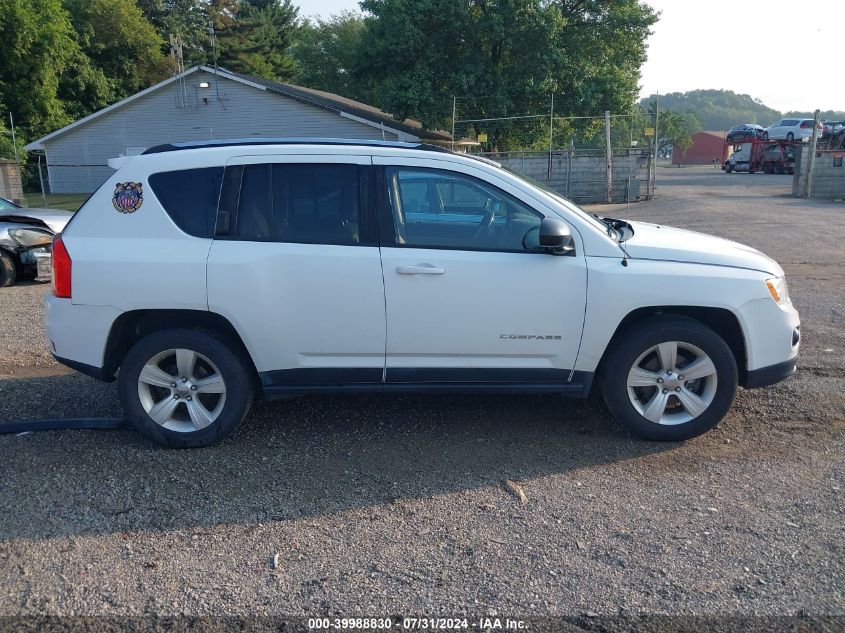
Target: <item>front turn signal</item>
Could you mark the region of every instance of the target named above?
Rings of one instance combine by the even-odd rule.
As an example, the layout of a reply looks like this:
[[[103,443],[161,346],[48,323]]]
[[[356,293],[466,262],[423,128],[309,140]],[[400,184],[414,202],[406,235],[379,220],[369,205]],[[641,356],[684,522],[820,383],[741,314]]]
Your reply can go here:
[[[789,302],[789,294],[786,282],[785,277],[779,277],[775,278],[767,279],[765,283],[773,299],[779,306]]]

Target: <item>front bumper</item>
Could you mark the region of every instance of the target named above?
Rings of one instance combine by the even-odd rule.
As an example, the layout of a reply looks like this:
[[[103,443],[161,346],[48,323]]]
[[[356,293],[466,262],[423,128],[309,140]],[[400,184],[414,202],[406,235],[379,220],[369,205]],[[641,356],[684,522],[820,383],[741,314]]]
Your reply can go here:
[[[801,339],[799,315],[792,304],[777,305],[770,298],[751,301],[741,306],[737,315],[743,330],[746,350],[746,371],[740,374],[740,384],[747,388],[762,387],[776,383],[786,378],[794,372]]]
[[[753,370],[748,370],[744,384],[744,388],[754,388],[763,387],[775,384],[784,380],[796,371],[796,357],[784,362]]]

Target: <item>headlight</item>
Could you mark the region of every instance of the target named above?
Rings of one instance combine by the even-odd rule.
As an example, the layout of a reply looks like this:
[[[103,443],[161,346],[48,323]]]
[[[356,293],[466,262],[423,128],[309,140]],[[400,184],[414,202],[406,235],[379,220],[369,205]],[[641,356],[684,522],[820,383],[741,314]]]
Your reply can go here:
[[[17,242],[20,246],[29,248],[30,247],[46,245],[51,243],[53,235],[49,232],[37,229],[25,229],[15,228],[8,231],[11,238]]]
[[[787,285],[785,277],[778,277],[776,278],[767,279],[765,283],[773,299],[777,304],[782,305],[790,301]]]

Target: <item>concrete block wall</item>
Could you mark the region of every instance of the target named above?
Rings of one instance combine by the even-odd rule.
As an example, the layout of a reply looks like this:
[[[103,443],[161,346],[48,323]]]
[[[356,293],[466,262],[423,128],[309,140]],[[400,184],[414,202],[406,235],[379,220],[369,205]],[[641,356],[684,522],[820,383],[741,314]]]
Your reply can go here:
[[[7,199],[19,204],[23,202],[23,194],[20,165],[16,161],[7,159],[0,159],[0,197]]]
[[[552,152],[551,177],[549,175],[549,155],[545,152],[534,152],[485,155],[511,170],[538,181],[577,203],[606,203],[606,158],[604,152],[577,150],[571,154],[565,151]],[[626,151],[614,156],[612,162],[612,202],[626,202],[629,179],[645,179],[645,171],[639,159],[639,151]],[[645,196],[645,182],[642,182],[641,196]]]
[[[808,174],[809,168],[809,148],[804,146],[796,158],[796,167],[793,179],[793,195],[805,197],[809,187],[813,198],[826,199],[845,199],[845,150],[821,150],[817,152],[813,166],[812,173]]]

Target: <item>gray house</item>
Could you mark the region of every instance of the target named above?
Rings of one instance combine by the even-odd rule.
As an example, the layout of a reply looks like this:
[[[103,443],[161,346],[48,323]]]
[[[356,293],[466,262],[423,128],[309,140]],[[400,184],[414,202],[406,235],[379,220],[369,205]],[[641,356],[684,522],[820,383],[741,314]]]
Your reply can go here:
[[[449,140],[448,134],[423,130],[418,122],[410,120],[398,121],[376,108],[333,94],[287,84],[278,83],[212,67],[196,66],[26,145],[27,151],[40,150],[45,154],[50,191],[57,193],[81,193],[93,191],[114,171],[106,165],[109,158],[138,154],[155,145],[172,142],[229,138],[268,137],[329,137],[415,141],[423,139],[443,142]]]

